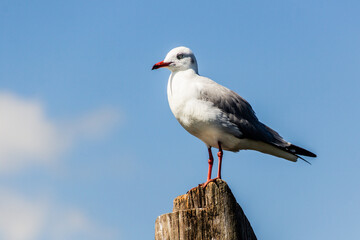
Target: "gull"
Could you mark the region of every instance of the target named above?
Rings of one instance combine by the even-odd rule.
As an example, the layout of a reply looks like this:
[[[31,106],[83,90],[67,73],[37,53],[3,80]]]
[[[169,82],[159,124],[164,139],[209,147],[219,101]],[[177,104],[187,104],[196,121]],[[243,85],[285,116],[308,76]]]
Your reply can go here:
[[[223,154],[223,150],[235,152],[242,150],[254,150],[291,161],[296,162],[298,158],[308,162],[300,156],[317,157],[314,153],[290,143],[286,141],[275,131],[258,120],[253,109],[249,103],[235,92],[219,84],[208,78],[199,75],[197,61],[192,51],[186,47],[178,47],[171,50],[166,56],[164,60],[155,64],[151,69],[168,68],[171,72],[168,80],[167,91],[168,101],[172,112],[182,127],[205,143],[207,147],[209,156],[207,181],[203,184],[204,188],[210,182],[216,179],[221,179],[221,169]],[[213,147],[218,149],[218,168],[217,177],[212,179],[211,174],[214,160],[211,149]]]

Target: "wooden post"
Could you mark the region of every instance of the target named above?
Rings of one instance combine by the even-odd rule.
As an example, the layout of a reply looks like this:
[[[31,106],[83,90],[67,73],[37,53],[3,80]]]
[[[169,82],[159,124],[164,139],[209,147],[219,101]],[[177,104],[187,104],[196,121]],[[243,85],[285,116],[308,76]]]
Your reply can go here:
[[[188,193],[175,198],[174,203],[173,212],[162,215],[156,219],[155,228],[155,240],[255,240],[257,239],[250,224],[243,211],[237,202],[226,182],[220,179],[209,183],[204,190],[201,186],[191,189]]]

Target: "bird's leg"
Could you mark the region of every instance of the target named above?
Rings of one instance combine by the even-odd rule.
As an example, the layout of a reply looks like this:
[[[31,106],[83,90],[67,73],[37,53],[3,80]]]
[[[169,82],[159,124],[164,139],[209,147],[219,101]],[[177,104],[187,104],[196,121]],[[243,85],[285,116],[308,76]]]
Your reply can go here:
[[[214,161],[211,149],[211,147],[208,148],[209,158],[208,160],[209,166],[207,180],[208,182],[211,178],[213,164],[213,160]]]
[[[216,178],[211,179],[211,173],[213,162],[213,157],[211,152],[211,148],[207,149],[209,150],[209,169],[207,182],[206,182],[202,185],[204,189],[207,185],[207,184],[211,182],[216,180],[217,179],[221,179],[221,167],[223,154],[223,150],[222,150],[220,142],[218,142],[219,149],[218,156],[219,161],[218,170],[218,174]]]
[[[219,148],[219,150],[217,154],[218,156],[219,161],[218,166],[218,173],[217,178],[221,179],[221,168],[222,164],[223,150],[222,150],[220,142],[218,142]]]
[[[215,179],[211,179],[213,163],[214,161],[211,149],[211,147],[208,147],[208,152],[209,156],[208,163],[209,164],[207,180],[206,183],[200,184],[199,185],[199,186],[206,187],[206,185],[210,182],[214,180]],[[195,187],[189,190],[190,191],[191,191],[197,188],[198,187]]]

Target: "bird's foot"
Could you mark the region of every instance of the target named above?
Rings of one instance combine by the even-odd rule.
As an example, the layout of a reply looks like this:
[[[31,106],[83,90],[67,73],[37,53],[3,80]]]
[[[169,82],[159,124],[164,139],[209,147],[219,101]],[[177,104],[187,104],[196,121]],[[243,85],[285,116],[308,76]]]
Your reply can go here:
[[[207,180],[207,182],[203,183],[202,186],[203,188],[207,188],[205,187],[211,182],[213,182],[217,180],[218,179],[222,179],[219,177],[218,177],[211,179]]]

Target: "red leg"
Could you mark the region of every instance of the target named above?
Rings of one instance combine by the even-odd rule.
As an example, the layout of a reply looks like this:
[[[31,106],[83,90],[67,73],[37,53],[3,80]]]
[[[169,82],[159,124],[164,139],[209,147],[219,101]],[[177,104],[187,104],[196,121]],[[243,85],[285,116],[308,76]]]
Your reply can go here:
[[[206,183],[202,184],[198,184],[204,187],[206,187],[207,184],[212,181],[216,179],[211,179],[212,171],[213,163],[214,161],[211,149],[211,147],[209,147],[208,150],[209,157],[208,162],[209,166],[208,170],[208,174]],[[198,187],[195,187],[190,190],[190,191],[197,188]]]
[[[219,147],[219,152],[217,153],[219,161],[218,167],[218,171],[217,178],[221,179],[221,168],[222,164],[223,150],[222,150],[220,142],[218,143]]]
[[[207,183],[206,181],[202,186],[205,188],[209,182],[215,181],[217,179],[221,179],[221,169],[223,153],[220,142],[218,143],[219,147],[219,151],[217,155],[218,155],[219,162],[218,169],[218,174],[216,178],[211,179],[211,173],[213,162],[213,158],[211,152],[211,148],[207,149],[209,150],[209,167]]]
[[[211,149],[211,147],[208,148],[209,157],[208,161],[209,165],[208,174],[207,180],[208,182],[211,178],[213,163],[214,160],[213,157]]]

